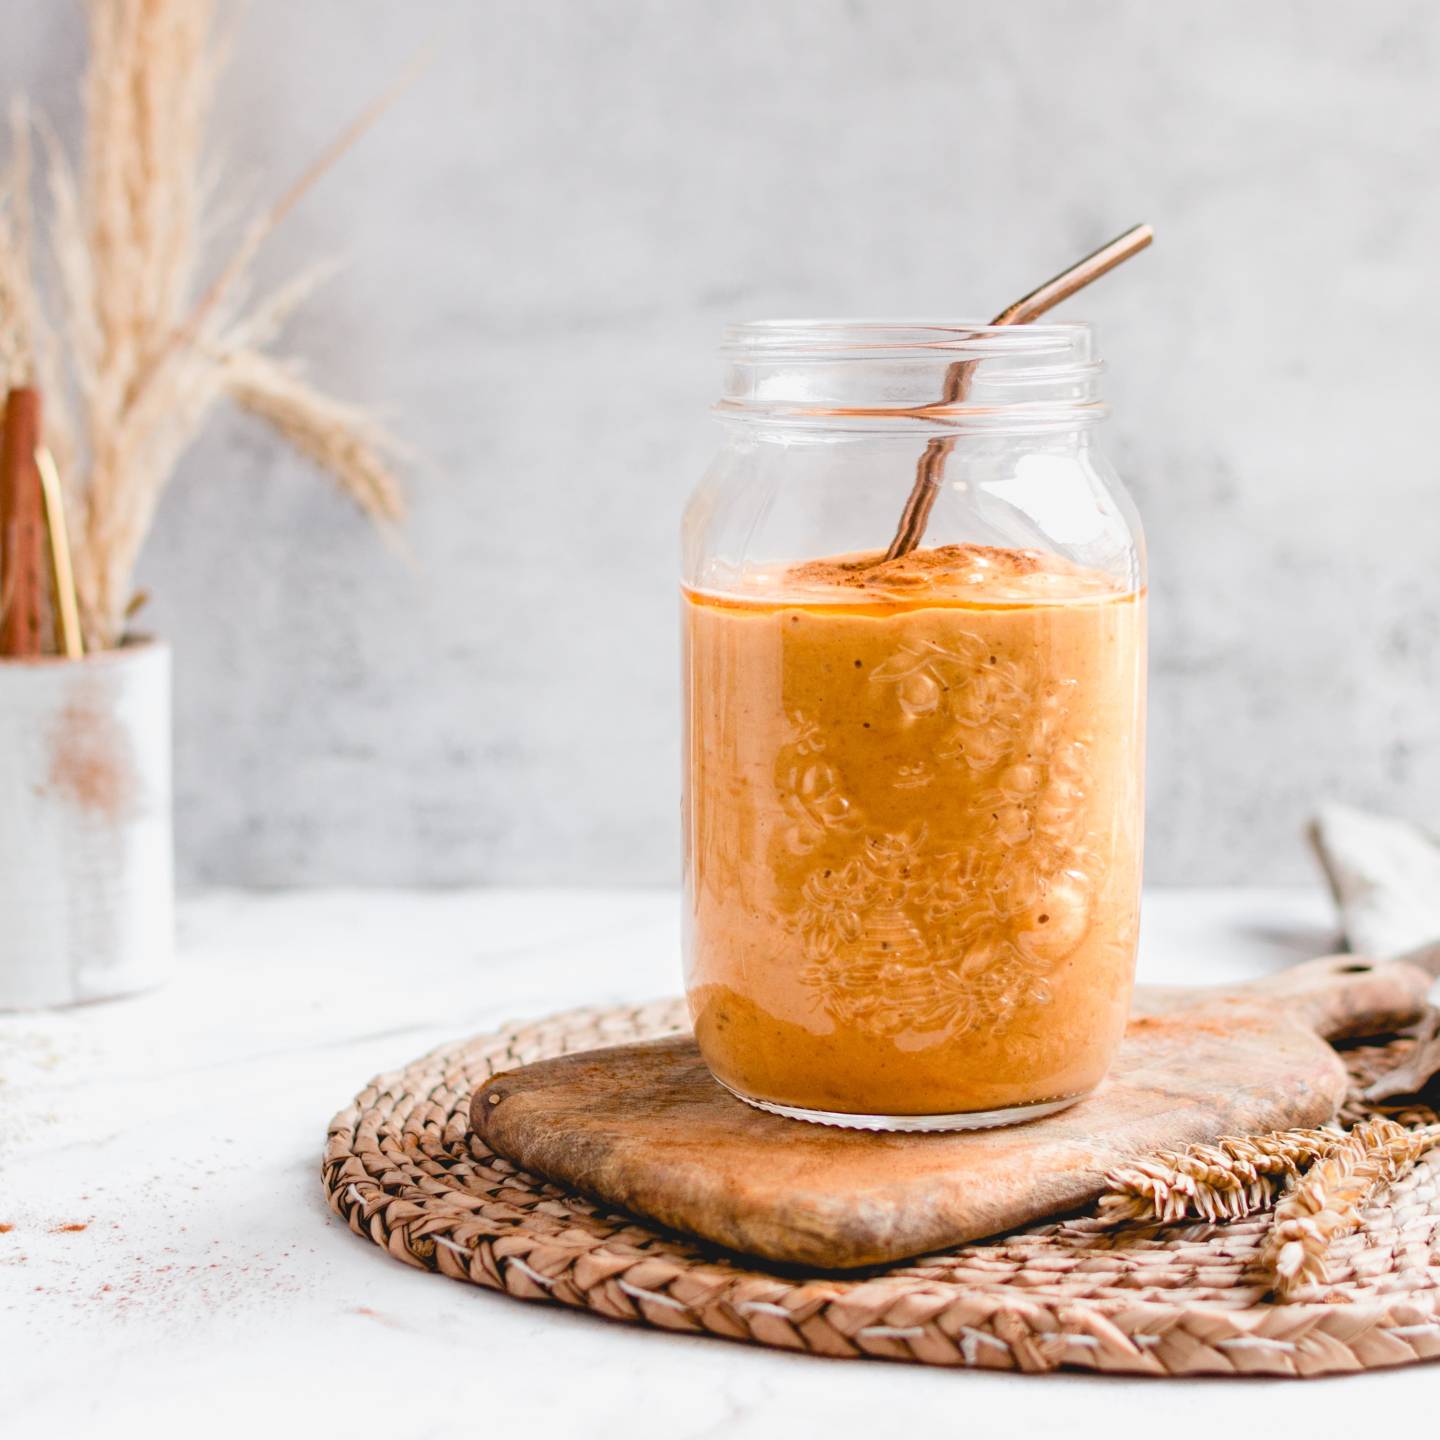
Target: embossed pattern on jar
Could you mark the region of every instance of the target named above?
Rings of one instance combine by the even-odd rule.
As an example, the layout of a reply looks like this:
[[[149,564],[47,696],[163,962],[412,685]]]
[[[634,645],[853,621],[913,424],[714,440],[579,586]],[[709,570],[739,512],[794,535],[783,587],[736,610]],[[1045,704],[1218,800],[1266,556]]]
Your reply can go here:
[[[715,1075],[743,1097],[796,1110],[902,1116],[1006,1110],[1086,1094],[1101,1078],[1125,1024],[1138,918],[1144,598],[1104,575],[1034,551],[955,545],[896,562],[857,587],[855,558],[792,567],[725,594],[686,592],[688,870],[692,906],[689,987],[698,1040]]]

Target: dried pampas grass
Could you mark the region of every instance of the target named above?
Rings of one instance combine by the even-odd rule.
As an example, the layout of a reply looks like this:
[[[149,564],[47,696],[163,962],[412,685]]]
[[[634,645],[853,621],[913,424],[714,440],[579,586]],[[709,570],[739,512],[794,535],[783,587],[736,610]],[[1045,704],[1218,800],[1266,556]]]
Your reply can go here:
[[[45,392],[48,440],[65,479],[81,615],[88,647],[113,646],[123,631],[136,563],[162,493],[180,457],[220,398],[231,398],[330,474],[370,517],[390,524],[402,518],[404,501],[393,467],[398,448],[364,411],[301,380],[295,365],[268,350],[286,317],[314,286],[309,274],[246,312],[251,267],[266,238],[330,165],[372,124],[396,92],[374,103],[267,209],[247,225],[229,258],[210,268],[201,257],[207,199],[203,154],[221,51],[213,0],[89,0],[90,56],[85,84],[86,138],[77,170],[52,135],[45,134],[50,219],[47,275],[36,274],[31,211],[31,126],[21,113],[12,118],[11,165],[0,180],[0,374],[10,383],[35,383]],[[46,324],[42,297],[48,292],[60,317],[53,333]]]
[[[23,102],[15,102],[10,113],[11,156],[0,186],[0,378],[8,388],[34,382],[37,352],[38,304],[32,280],[33,219],[30,206],[31,180],[30,122]]]

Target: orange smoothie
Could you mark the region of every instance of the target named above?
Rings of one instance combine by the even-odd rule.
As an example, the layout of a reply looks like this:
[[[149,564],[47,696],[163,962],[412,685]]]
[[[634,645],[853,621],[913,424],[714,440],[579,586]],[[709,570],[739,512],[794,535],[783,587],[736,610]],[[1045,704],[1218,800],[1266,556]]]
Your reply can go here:
[[[685,592],[687,981],[697,1040],[714,1075],[744,1098],[794,1109],[869,1116],[955,1115],[1052,1104],[1085,1095],[1101,1080],[1126,1023],[1138,925],[1143,769],[1144,597],[1105,575],[1037,551],[944,545],[883,563],[878,556],[843,557],[754,573],[726,592]]]

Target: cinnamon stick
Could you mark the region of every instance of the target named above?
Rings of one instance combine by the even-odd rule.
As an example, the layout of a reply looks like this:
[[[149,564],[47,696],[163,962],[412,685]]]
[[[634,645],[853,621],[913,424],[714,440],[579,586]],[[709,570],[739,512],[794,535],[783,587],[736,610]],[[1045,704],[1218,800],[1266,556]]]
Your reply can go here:
[[[41,438],[41,396],[35,388],[25,386],[9,389],[5,405],[3,433],[0,437],[0,656],[23,658],[41,655],[44,597],[48,579],[44,553],[45,527],[42,482],[34,457]]]

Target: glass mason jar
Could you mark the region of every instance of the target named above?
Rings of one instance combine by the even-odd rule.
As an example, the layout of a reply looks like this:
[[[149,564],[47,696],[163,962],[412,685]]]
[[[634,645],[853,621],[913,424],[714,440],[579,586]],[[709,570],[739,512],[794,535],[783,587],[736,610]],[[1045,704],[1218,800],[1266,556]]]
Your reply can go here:
[[[1137,941],[1142,838],[1145,611],[1143,540],[1132,504],[1094,441],[1099,367],[1089,326],[809,321],[736,325],[724,339],[728,368],[719,414],[729,439],[690,500],[684,522],[685,978],[698,1044],[715,1078],[745,1102],[782,1115],[858,1129],[968,1129],[1026,1119],[1075,1103],[1102,1080],[1125,1028]]]

